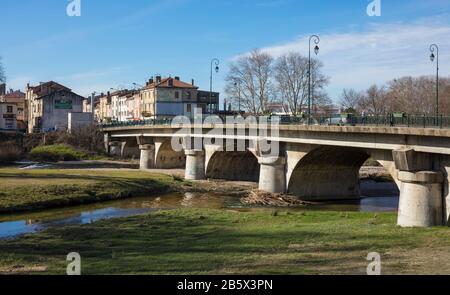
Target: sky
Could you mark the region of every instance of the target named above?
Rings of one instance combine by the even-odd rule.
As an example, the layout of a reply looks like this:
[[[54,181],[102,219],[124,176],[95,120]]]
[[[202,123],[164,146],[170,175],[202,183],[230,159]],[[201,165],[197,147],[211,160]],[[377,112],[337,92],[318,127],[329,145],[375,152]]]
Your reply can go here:
[[[133,88],[133,82],[142,85],[152,76],[159,74],[166,76],[180,76],[182,80],[190,82],[193,78],[201,89],[209,90],[210,60],[215,57],[221,61],[219,74],[214,74],[214,90],[223,92],[229,64],[238,57],[258,47],[276,57],[292,51],[307,55],[309,35],[314,34],[321,36],[319,58],[324,64],[323,72],[331,79],[326,91],[336,103],[344,87],[362,90],[373,84],[381,84],[392,79],[407,75],[417,76],[434,74],[437,66],[430,61],[429,45],[436,42],[440,47],[440,70],[442,76],[450,76],[450,0],[379,0],[381,4],[381,16],[368,16],[367,7],[373,0],[162,0],[81,0],[81,16],[67,16],[66,8],[74,0],[0,0],[0,52],[6,71],[8,87],[24,90],[27,83],[34,85],[51,80],[64,84],[85,97],[94,91],[98,93],[112,89]],[[227,98],[224,92],[220,97]]]

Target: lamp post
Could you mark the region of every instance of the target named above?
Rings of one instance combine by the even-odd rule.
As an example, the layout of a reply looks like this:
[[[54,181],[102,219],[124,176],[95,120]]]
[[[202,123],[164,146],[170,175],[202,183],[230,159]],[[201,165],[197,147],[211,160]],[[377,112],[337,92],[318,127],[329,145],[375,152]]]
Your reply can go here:
[[[241,87],[240,87],[241,85],[240,80],[239,82],[235,82],[234,85],[238,92],[238,110],[240,116],[241,113]]]
[[[439,48],[437,44],[432,44],[430,47],[430,53],[431,51],[430,59],[433,63],[434,61],[435,58],[436,60],[436,120],[438,120],[439,114]],[[436,51],[436,56],[435,54]]]
[[[210,68],[210,93],[209,97],[210,101],[209,110],[210,108],[210,115],[212,112],[212,93],[213,75],[213,67],[215,64],[215,72],[218,73],[219,71],[219,66],[220,62],[217,58],[213,58],[211,61]]]
[[[316,56],[319,52],[319,48],[318,44],[320,43],[320,39],[319,36],[315,35],[311,35],[309,39],[309,49],[308,68],[308,125],[312,124],[311,123],[311,108],[312,104],[311,91],[311,40],[312,42],[313,40],[316,45],[314,49]]]
[[[154,88],[153,97],[153,117],[154,122],[156,121],[157,117],[157,109],[156,111],[157,105],[157,94],[156,87]],[[158,73],[154,75],[154,82],[156,86],[156,77],[162,77],[162,75]]]

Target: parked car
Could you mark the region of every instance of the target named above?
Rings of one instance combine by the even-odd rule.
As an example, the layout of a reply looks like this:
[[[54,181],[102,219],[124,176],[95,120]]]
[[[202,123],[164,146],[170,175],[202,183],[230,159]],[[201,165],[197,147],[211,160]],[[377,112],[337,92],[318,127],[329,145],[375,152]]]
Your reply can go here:
[[[354,118],[355,120],[355,116],[353,114],[349,113],[343,113],[339,114],[335,114],[330,116],[330,118],[325,119],[325,124],[330,125],[337,125],[341,126],[346,125],[355,125]]]

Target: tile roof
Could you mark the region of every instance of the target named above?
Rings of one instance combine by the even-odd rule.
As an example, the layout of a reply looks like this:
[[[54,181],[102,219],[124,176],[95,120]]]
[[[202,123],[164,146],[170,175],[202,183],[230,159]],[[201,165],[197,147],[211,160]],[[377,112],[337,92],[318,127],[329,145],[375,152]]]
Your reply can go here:
[[[197,89],[199,88],[189,83],[184,82],[171,77],[167,78],[161,79],[161,82],[155,82],[151,84],[149,84],[143,89],[149,89],[161,87],[166,88],[184,88]],[[169,85],[170,81],[172,81],[173,85]]]
[[[42,92],[43,87],[45,89],[51,88],[53,90],[60,90],[65,89],[63,90],[71,91],[71,89],[67,87],[63,86],[63,85],[53,81],[49,81],[49,82],[42,83],[41,85],[35,86],[31,86],[30,88],[33,92],[33,93],[37,95],[38,97],[47,95],[48,94],[48,90],[47,92]]]
[[[13,103],[24,103],[25,99],[25,93],[24,93],[19,90],[18,90],[6,94],[2,96],[0,96],[0,102]]]

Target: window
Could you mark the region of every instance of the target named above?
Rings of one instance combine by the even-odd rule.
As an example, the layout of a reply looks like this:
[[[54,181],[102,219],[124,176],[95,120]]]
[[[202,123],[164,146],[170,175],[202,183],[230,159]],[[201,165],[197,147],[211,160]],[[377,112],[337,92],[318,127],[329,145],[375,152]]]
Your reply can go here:
[[[178,99],[179,99],[179,93],[177,90],[175,93],[175,98]]]
[[[7,106],[7,113],[12,113],[13,111],[13,106]]]
[[[192,112],[192,108],[191,104],[187,104],[187,113],[191,113]]]

